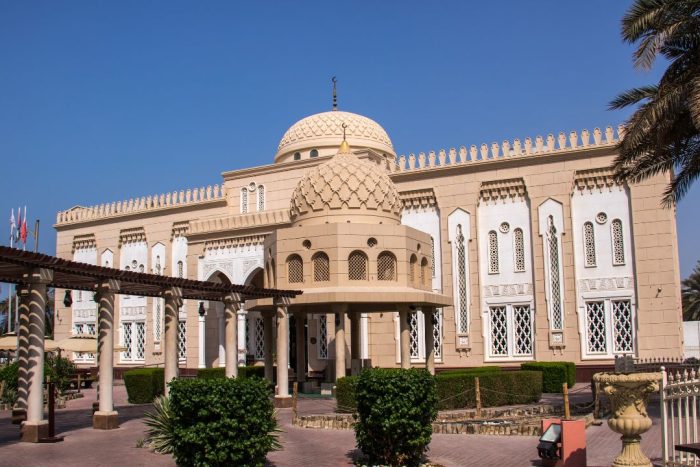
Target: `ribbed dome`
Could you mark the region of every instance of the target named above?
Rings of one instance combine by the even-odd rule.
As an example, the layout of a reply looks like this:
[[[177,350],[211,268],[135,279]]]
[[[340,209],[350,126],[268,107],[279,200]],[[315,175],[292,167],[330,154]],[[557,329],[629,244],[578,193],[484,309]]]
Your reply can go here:
[[[294,152],[326,147],[338,147],[342,141],[343,133],[342,124],[346,123],[346,139],[353,148],[369,148],[395,156],[392,142],[384,129],[376,122],[364,116],[344,111],[329,111],[306,117],[292,125],[285,133],[280,141],[275,159],[277,161],[284,156]]]
[[[298,183],[293,193],[291,201],[291,217],[295,224],[301,223],[305,225],[343,222],[368,223],[400,224],[401,201],[395,185],[384,171],[377,166],[361,160],[350,152],[348,145],[344,143],[340,151],[327,162],[310,169]]]

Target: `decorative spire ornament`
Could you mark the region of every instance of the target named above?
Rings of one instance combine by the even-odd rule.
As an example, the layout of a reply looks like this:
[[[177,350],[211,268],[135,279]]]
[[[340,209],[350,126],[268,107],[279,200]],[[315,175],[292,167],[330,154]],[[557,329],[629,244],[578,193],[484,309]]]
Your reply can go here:
[[[333,99],[332,110],[335,111],[337,110],[337,94],[336,87],[337,79],[334,75],[332,78],[333,88]]]

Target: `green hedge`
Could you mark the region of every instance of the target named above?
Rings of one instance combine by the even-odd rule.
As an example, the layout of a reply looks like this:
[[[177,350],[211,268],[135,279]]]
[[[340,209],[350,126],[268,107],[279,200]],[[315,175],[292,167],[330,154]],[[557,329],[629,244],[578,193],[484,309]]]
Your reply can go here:
[[[437,399],[435,389],[435,379],[424,369],[388,369],[377,368],[364,370],[358,377],[356,383],[357,397],[357,422],[354,427],[357,445],[368,459],[368,465],[400,465],[417,466],[420,462],[432,437],[432,423],[437,415]]]
[[[265,370],[263,366],[246,366],[238,368],[238,377],[243,379],[253,377],[264,378],[264,374]],[[220,367],[218,368],[206,368],[198,369],[197,373],[197,377],[202,379],[225,378],[225,368]]]
[[[445,410],[472,408],[476,406],[475,387],[475,378],[479,376],[482,407],[489,407],[537,402],[541,398],[542,388],[542,373],[534,371],[510,371],[506,372],[495,372],[479,374],[442,374],[435,376],[438,400],[438,409]]]
[[[358,376],[346,376],[348,377],[339,378],[336,383],[336,390],[335,394],[337,406],[336,411],[342,413],[351,413],[356,411],[356,387]]]
[[[488,373],[501,372],[501,368],[497,366],[483,366],[481,367],[463,368],[446,370],[437,374],[439,375],[466,374],[479,375]]]
[[[268,452],[279,447],[277,439],[277,426],[272,402],[269,396],[268,383],[260,379],[221,378],[203,379],[196,378],[175,380],[170,383],[170,406],[174,435],[172,439],[173,456],[178,465],[189,466],[237,466],[242,465],[263,466]]]
[[[158,396],[162,395],[164,391],[164,368],[143,368],[126,371],[123,376],[128,396],[128,401],[133,404],[150,403]]]
[[[570,389],[575,383],[575,364],[572,362],[529,362],[521,364],[521,370],[541,371],[543,376],[543,392],[550,393],[561,393],[563,389],[562,386],[565,381]]]

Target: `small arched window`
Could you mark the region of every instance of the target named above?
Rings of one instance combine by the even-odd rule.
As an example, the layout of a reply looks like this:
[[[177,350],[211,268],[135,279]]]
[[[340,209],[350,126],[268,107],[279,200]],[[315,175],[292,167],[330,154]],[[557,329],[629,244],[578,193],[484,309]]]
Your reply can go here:
[[[295,152],[293,156],[294,161],[295,160],[299,160],[301,159],[301,155],[300,152]]]
[[[304,283],[303,263],[302,258],[298,255],[292,255],[287,259],[288,271],[288,283]]]
[[[367,275],[368,271],[367,262],[368,264],[367,256],[363,252],[359,251],[354,251],[349,255],[348,262],[348,276],[349,280],[367,280]]]
[[[396,280],[396,257],[390,252],[386,251],[379,254],[377,260],[377,276],[378,280],[383,281],[391,281]]]
[[[594,231],[594,227],[591,221],[584,224],[584,242],[585,264],[588,267],[592,267],[596,266],[596,252]]]
[[[417,265],[417,261],[418,261],[416,256],[415,254],[410,257],[409,266],[409,281],[411,285],[414,285],[416,281],[417,274],[416,273]]]
[[[525,257],[524,236],[522,228],[517,228],[513,230],[514,252],[515,272],[525,272]]]
[[[498,240],[496,231],[493,230],[488,233],[488,249],[489,273],[494,274],[499,273],[499,259]]]
[[[314,281],[319,282],[329,281],[330,279],[329,259],[328,255],[322,252],[320,252],[315,254],[312,260],[313,265]]]
[[[248,211],[248,191],[245,187],[241,189],[240,202],[241,203],[240,210],[241,213],[247,213]]]
[[[178,261],[177,266],[177,272],[178,276],[176,277],[182,278],[184,275],[184,265],[183,261]]]
[[[624,244],[622,223],[620,219],[614,219],[611,224],[613,249],[613,265],[621,265],[625,264]]]
[[[420,281],[422,286],[430,286],[430,281],[431,275],[429,271],[429,262],[427,258],[423,257],[421,261],[420,276]]]
[[[311,158],[315,158],[319,156],[317,155],[319,154],[317,149],[312,149],[310,152],[310,156]]]

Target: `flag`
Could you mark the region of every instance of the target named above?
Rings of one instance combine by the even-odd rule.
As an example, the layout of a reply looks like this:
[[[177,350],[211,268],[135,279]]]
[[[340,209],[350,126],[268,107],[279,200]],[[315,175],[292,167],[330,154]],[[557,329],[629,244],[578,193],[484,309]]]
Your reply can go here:
[[[27,237],[27,233],[26,212],[26,205],[24,208],[24,215],[22,221],[20,233],[20,237],[22,241],[25,245],[26,247]]]
[[[18,208],[18,215],[16,229],[15,239],[15,243],[19,244],[20,240],[20,232],[22,221],[22,217],[21,208]]]
[[[10,226],[10,239],[11,247],[14,239],[14,231],[16,227],[16,225],[14,213],[14,209],[11,209],[11,215],[9,220]]]

